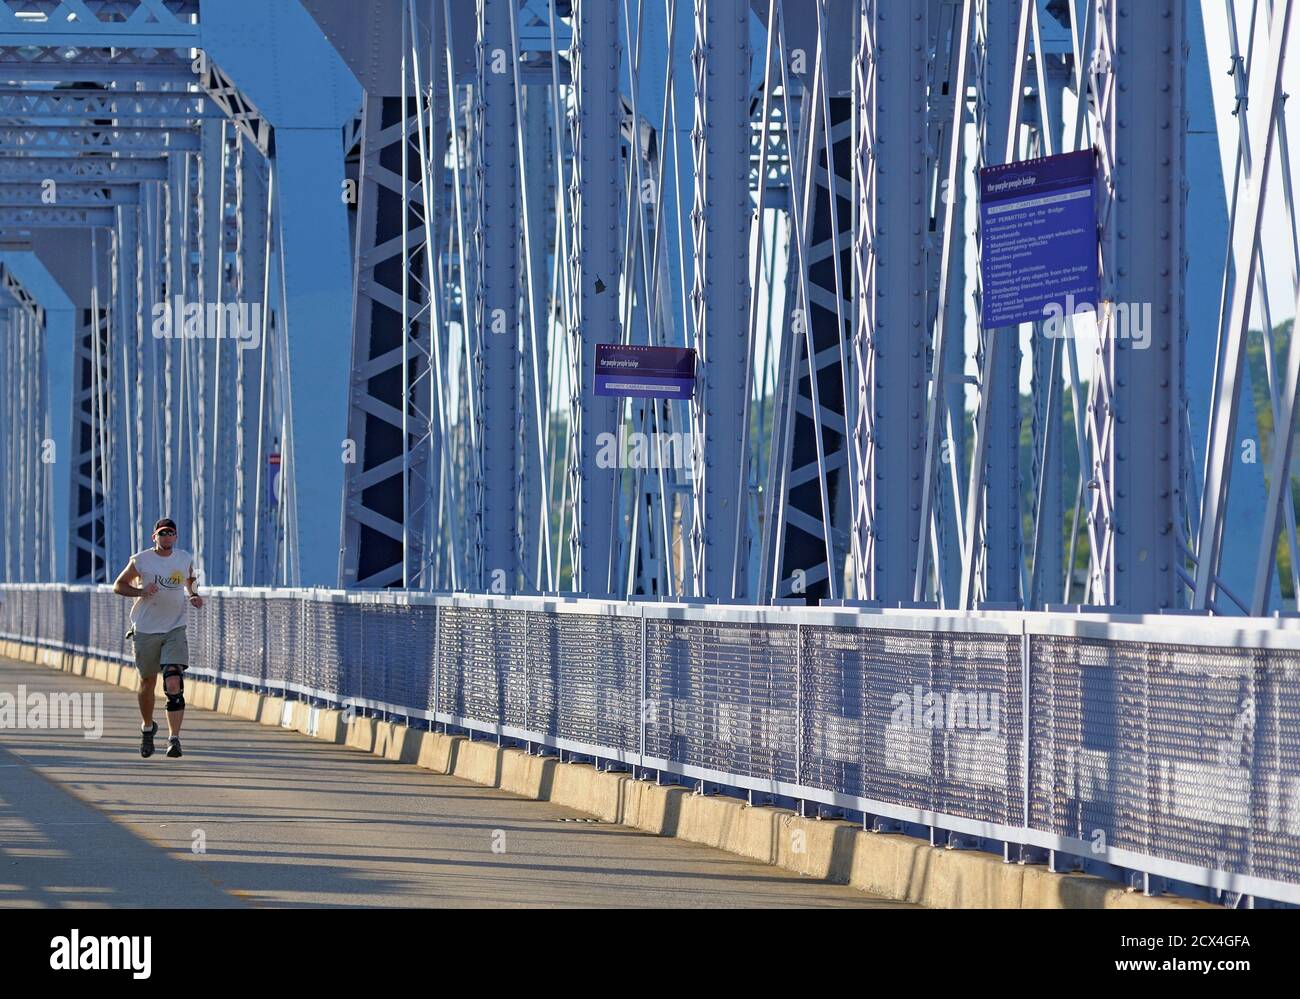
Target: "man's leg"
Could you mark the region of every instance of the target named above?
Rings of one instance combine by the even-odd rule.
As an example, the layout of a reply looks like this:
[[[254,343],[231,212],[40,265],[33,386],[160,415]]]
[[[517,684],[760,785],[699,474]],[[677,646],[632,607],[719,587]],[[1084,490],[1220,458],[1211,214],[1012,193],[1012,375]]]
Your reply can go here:
[[[136,633],[134,637],[135,660],[140,677],[140,685],[137,695],[137,700],[142,719],[141,732],[141,755],[146,758],[154,753],[153,737],[157,730],[157,726],[153,718],[156,682],[160,668],[159,656],[161,649],[161,636]]]
[[[140,688],[137,695],[138,704],[142,720],[142,731],[150,729],[152,725],[155,700],[156,674],[146,679],[142,675]]]
[[[183,672],[188,664],[188,649],[185,627],[181,626],[166,634],[162,644],[161,655],[164,692],[167,698],[167,716],[169,732],[168,757],[180,756],[179,735],[183,721],[185,704],[183,693],[184,687]]]
[[[164,689],[167,699],[166,709],[169,737],[179,737],[184,715],[183,678],[183,666],[178,664],[164,664],[163,669]]]

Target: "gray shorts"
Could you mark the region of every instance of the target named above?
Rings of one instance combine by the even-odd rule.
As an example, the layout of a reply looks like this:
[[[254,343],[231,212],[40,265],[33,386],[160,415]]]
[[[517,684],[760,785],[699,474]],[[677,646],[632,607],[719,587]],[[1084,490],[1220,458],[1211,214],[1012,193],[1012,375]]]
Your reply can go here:
[[[133,636],[136,666],[143,679],[152,679],[158,675],[162,665],[176,664],[183,667],[188,665],[188,651],[186,628],[182,625],[166,633],[159,634],[135,632]]]

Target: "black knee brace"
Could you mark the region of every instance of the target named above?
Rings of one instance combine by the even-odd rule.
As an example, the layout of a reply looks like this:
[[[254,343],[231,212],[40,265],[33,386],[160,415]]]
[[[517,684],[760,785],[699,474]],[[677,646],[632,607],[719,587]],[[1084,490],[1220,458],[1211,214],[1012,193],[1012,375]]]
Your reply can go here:
[[[183,711],[185,707],[185,701],[183,695],[184,684],[182,667],[175,664],[164,665],[162,674],[164,682],[164,689],[167,699],[166,712]],[[176,677],[178,681],[178,690],[174,694],[166,691],[167,681],[171,677]]]

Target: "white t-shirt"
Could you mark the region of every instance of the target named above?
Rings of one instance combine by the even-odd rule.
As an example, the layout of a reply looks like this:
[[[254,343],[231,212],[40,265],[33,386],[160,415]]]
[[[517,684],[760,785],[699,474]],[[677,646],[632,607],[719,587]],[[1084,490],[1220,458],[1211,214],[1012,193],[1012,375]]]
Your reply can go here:
[[[189,598],[185,588],[187,579],[192,575],[192,557],[187,551],[176,548],[165,558],[152,548],[133,554],[131,561],[141,577],[137,584],[142,589],[155,582],[159,588],[153,595],[137,597],[130,612],[130,619],[136,632],[148,634],[164,634],[185,624]]]

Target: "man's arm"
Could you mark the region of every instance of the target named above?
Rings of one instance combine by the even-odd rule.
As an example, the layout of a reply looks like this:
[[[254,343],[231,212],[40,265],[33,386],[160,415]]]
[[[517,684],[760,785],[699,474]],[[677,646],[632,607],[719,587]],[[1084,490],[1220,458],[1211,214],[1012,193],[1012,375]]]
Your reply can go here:
[[[121,596],[136,597],[150,595],[157,590],[157,584],[152,584],[142,589],[132,585],[131,580],[141,578],[133,560],[122,571],[114,582],[113,592]]]
[[[194,572],[193,564],[191,563],[188,570],[188,576],[185,586],[191,602],[198,601],[193,605],[198,608],[202,607],[203,601],[196,591],[195,585],[197,578]]]

